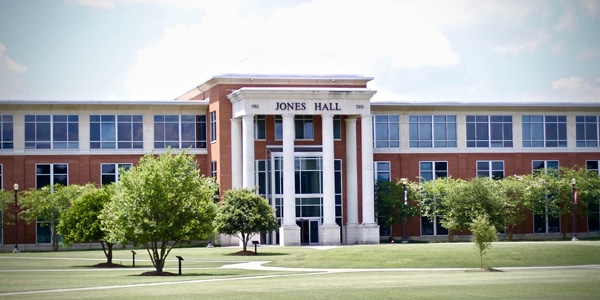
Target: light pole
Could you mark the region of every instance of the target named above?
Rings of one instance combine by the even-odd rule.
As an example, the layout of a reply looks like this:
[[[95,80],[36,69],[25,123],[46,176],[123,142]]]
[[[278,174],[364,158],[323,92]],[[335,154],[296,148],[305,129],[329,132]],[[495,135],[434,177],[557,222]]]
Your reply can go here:
[[[18,195],[19,186],[16,182],[13,187],[14,189],[14,206],[15,226],[15,246],[13,250],[14,253],[19,252],[18,243],[18,212],[17,208],[18,202],[17,193]]]
[[[577,236],[576,223],[576,211],[577,195],[577,191],[575,187],[576,185],[576,179],[572,177],[571,181],[572,189],[572,207],[573,227],[573,234],[572,241],[576,241],[578,240]]]
[[[407,187],[406,189],[407,179],[405,178],[401,178],[401,181],[403,185],[403,198],[404,202],[403,213],[403,234],[402,243],[407,243],[406,227],[407,225],[406,211],[407,207]]]

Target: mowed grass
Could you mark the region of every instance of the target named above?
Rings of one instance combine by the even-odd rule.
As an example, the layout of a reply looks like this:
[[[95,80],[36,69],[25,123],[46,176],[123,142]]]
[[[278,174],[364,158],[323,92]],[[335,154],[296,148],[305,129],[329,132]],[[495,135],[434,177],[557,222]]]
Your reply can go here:
[[[577,242],[496,242],[484,258],[484,266],[503,270],[500,272],[480,272],[475,270],[479,265],[478,254],[471,243],[397,244],[349,246],[326,248],[259,246],[257,256],[233,256],[240,248],[194,248],[174,249],[170,255],[165,270],[176,274],[178,265],[176,254],[184,258],[182,276],[138,276],[143,272],[153,269],[145,250],[137,250],[136,267],[132,268],[132,255],[130,250],[116,250],[113,262],[122,264],[124,268],[98,269],[91,266],[105,260],[102,251],[79,251],[0,253],[0,299],[106,299],[110,298],[133,299],[163,298],[176,299],[216,298],[221,299],[399,299],[437,298],[466,299],[482,298],[519,299],[597,299],[600,288],[600,241],[581,241]],[[221,266],[248,261],[269,261],[266,265],[299,268],[337,268],[339,273],[291,270],[285,271],[252,270],[221,268]],[[346,272],[344,268],[366,270]],[[546,268],[522,269],[514,267],[541,267]],[[441,270],[435,268],[457,268],[453,270]],[[423,268],[419,270],[407,270],[402,268]]]

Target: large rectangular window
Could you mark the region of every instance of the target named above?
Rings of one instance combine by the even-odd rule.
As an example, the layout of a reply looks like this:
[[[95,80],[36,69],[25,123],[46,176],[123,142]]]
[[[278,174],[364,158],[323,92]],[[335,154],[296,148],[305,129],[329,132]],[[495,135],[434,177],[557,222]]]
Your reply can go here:
[[[588,208],[589,212],[588,213],[588,232],[596,232],[600,231],[600,203],[595,205],[590,205]],[[586,168],[588,171],[596,173],[600,175],[600,160],[587,160],[586,163]]]
[[[58,184],[66,186],[68,185],[68,164],[36,164],[36,189],[47,187],[53,190],[55,184]],[[36,243],[50,243],[51,239],[51,235],[50,228],[47,221],[40,219],[36,220]]]
[[[576,116],[576,147],[598,147],[599,143],[600,129],[600,123],[599,121],[600,117],[596,116]]]
[[[379,162],[373,162],[373,167],[374,177],[375,181],[391,181],[391,165],[389,161],[383,161]]]
[[[566,116],[562,115],[548,115],[544,116],[536,115],[526,115],[522,117],[523,139],[523,147],[567,147],[567,135]]]
[[[154,147],[162,149],[169,147],[177,149],[196,148],[206,148],[206,116],[202,115],[154,115]]]
[[[466,121],[467,147],[481,147],[485,148],[490,147],[513,147],[512,132],[512,116],[504,115],[494,115],[490,116],[482,115],[467,115]]]
[[[217,138],[217,118],[216,111],[212,111],[208,114],[210,114],[210,142],[216,142]]]
[[[420,161],[419,164],[419,169],[420,181],[422,182],[448,177],[448,163],[445,161]],[[421,235],[448,235],[448,230],[441,225],[441,220],[444,216],[438,215],[433,218],[433,220],[425,216],[421,216]]]
[[[13,115],[0,115],[0,149],[13,149],[14,145],[13,128]]]
[[[399,148],[399,115],[374,115],[372,119],[373,121],[373,140],[375,148]]]
[[[143,149],[143,115],[90,115],[90,149]]]
[[[78,149],[79,145],[78,138],[79,138],[78,127],[78,115],[25,115],[25,149]]]
[[[312,115],[295,115],[295,139],[300,140],[312,140],[314,137],[314,124]]]
[[[295,139],[300,140],[310,140],[314,139],[314,123],[312,115],[296,115],[294,118]],[[281,115],[275,115],[275,140],[283,140],[283,124]]]
[[[132,167],[132,163],[101,163],[101,185],[105,185],[113,183],[117,183],[122,172],[128,170]]]
[[[534,213],[534,233],[555,233],[560,232],[560,218],[549,213],[549,209],[547,204],[547,200],[554,195],[545,195],[546,204],[542,213]],[[558,172],[559,168],[559,161],[549,160],[533,160],[532,163],[532,171],[535,173],[545,173]]]
[[[256,115],[254,121],[254,127],[255,140],[265,140],[266,138],[266,116],[264,115]]]
[[[456,137],[456,116],[452,115],[409,115],[409,146],[412,148],[451,148],[457,146]]]
[[[476,170],[477,176],[481,176],[490,178],[495,180],[504,178],[504,161],[476,161]]]

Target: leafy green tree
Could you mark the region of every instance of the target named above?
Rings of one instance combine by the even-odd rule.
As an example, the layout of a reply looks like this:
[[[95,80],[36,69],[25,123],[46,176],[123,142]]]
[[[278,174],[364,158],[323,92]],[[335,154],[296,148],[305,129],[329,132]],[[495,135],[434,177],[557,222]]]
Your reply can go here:
[[[501,191],[504,201],[504,218],[506,226],[506,231],[509,242],[513,240],[514,230],[516,226],[526,220],[528,213],[530,214],[534,206],[534,198],[538,197],[536,192],[532,191],[532,187],[535,183],[533,175],[529,174],[530,175],[516,176],[511,176],[499,181],[501,187]]]
[[[58,251],[58,245],[59,239],[58,237],[57,226],[63,214],[68,208],[72,200],[80,196],[83,191],[82,185],[73,185],[65,186],[56,184],[52,188],[48,186],[36,190],[32,189],[25,191],[19,201],[20,211],[19,215],[27,222],[41,221],[42,226],[49,226],[51,234],[51,243],[53,251]]]
[[[212,223],[215,213],[214,194],[218,187],[213,179],[201,176],[195,165],[193,156],[184,151],[174,155],[173,150],[169,149],[163,154],[158,155],[148,154],[142,157],[137,165],[122,174],[116,187],[116,194],[103,210],[100,217],[103,230],[107,232],[107,241],[112,243],[130,241],[142,246],[146,249],[157,272],[162,272],[166,259],[172,248],[192,238],[207,237],[213,230]]]
[[[485,253],[491,246],[493,242],[497,241],[497,233],[496,228],[490,221],[490,217],[485,214],[481,214],[473,218],[470,224],[469,228],[472,233],[473,237],[473,241],[475,245],[479,252],[480,262],[480,268],[483,268],[483,256]]]
[[[279,225],[275,215],[274,209],[269,205],[268,201],[250,189],[233,189],[225,192],[223,199],[219,204],[216,217],[214,221],[214,225],[217,232],[238,237],[242,242],[244,252],[247,248],[247,242],[255,235],[259,233],[266,233],[278,229]]]
[[[468,230],[472,221],[481,214],[485,214],[489,216],[492,223],[497,229],[504,229],[503,199],[500,190],[500,186],[498,182],[486,177],[477,177],[469,181],[460,179],[449,178],[442,178],[427,182],[423,184],[427,201],[422,205],[431,207],[426,211],[431,220],[433,216],[442,216],[441,225],[449,231],[448,240],[452,242],[454,234]]]
[[[407,196],[407,206],[404,205],[404,183],[399,180],[397,181],[379,181],[376,183],[375,190],[376,198],[375,205],[377,216],[381,226],[393,228],[393,225],[400,224],[404,219],[404,215],[406,212],[406,218],[412,217],[420,214],[419,202],[417,201],[420,197],[419,188],[419,184],[416,182],[406,182]],[[390,230],[390,240],[393,236],[393,230]]]
[[[59,233],[63,235],[63,244],[68,245],[76,243],[88,243],[98,241],[101,243],[108,264],[111,264],[113,256],[112,252],[114,244],[106,240],[106,233],[102,228],[99,216],[103,208],[111,199],[115,192],[115,187],[112,185],[106,185],[101,188],[97,188],[90,184],[88,184],[81,195],[77,198],[73,200],[70,206],[63,214],[57,228]]]

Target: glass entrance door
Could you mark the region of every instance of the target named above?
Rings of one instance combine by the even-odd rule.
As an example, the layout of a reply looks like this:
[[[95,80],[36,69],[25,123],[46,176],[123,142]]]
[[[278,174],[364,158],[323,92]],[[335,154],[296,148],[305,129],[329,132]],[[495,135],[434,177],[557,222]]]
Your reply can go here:
[[[319,242],[318,231],[319,233],[319,225],[320,219],[298,219],[296,223],[300,227],[301,239],[301,244],[318,244]]]

